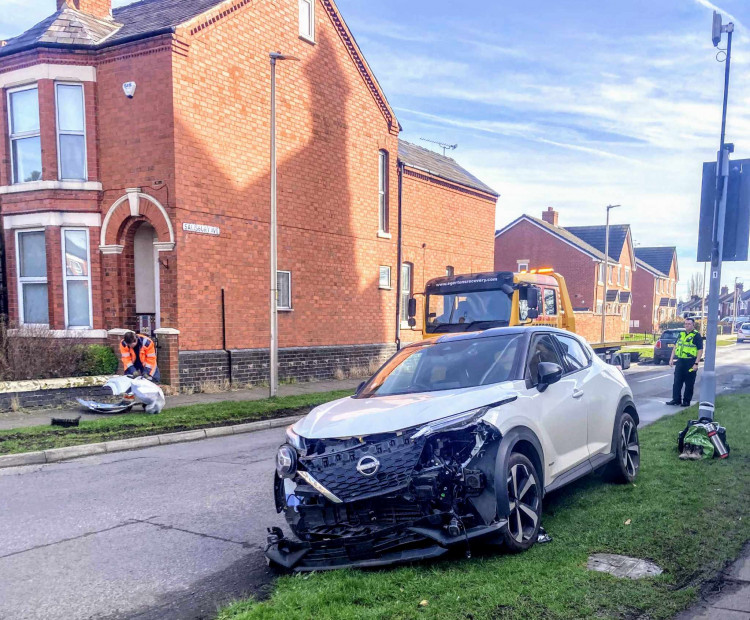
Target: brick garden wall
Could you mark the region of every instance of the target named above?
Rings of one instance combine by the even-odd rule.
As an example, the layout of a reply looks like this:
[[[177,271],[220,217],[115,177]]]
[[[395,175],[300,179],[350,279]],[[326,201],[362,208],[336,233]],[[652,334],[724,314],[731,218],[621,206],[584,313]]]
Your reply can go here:
[[[80,398],[88,400],[105,399],[111,399],[113,395],[111,390],[102,386],[92,387],[68,388],[22,392],[11,392],[0,394],[0,412],[12,411],[15,407],[19,407],[26,410],[47,408],[59,406],[71,406],[75,408],[80,407],[74,400]],[[51,411],[49,416],[54,417],[56,412]]]
[[[279,350],[279,376],[281,380],[309,381],[331,379],[337,370],[347,372],[353,369],[368,369],[374,363],[383,364],[395,351],[395,344],[386,344],[288,348]],[[221,384],[229,380],[229,354],[225,351],[184,351],[179,354],[180,368],[180,384],[182,388],[199,387],[205,383]],[[231,350],[232,378],[235,384],[241,385],[262,383],[268,380],[268,349]]]

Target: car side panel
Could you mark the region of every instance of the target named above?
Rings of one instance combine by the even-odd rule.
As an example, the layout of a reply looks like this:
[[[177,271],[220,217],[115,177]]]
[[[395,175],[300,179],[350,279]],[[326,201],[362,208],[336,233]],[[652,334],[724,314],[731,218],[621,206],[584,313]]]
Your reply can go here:
[[[606,453],[611,451],[612,434],[618,407],[621,400],[624,396],[632,397],[632,393],[620,370],[597,359],[594,361],[595,377],[592,381],[593,402],[589,408],[588,435],[588,448],[591,456],[601,453]]]

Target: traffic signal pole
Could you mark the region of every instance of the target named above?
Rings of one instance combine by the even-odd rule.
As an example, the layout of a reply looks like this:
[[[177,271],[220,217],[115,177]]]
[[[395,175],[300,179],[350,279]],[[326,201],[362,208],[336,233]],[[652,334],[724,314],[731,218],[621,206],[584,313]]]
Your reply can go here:
[[[719,41],[721,32],[728,32],[726,59],[720,147],[717,158],[717,172],[712,242],[706,340],[704,346],[704,360],[703,375],[700,386],[699,418],[714,419],[716,391],[716,373],[715,368],[720,286],[729,170],[729,155],[734,146],[725,144],[725,136],[733,25],[730,23],[725,26],[720,26]],[[714,36],[714,45],[718,44],[715,31]],[[714,20],[715,25],[717,16],[715,13]]]

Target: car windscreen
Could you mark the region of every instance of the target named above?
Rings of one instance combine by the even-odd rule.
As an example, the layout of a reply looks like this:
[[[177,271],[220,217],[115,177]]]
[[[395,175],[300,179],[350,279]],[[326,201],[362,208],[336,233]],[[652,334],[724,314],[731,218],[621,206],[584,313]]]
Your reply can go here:
[[[511,380],[516,357],[523,336],[518,334],[456,340],[439,343],[426,343],[405,348],[394,355],[367,383],[358,394],[358,398],[427,392],[474,387]]]
[[[459,292],[452,294],[438,294],[432,293],[427,295],[427,318],[426,329],[427,333],[435,333],[458,332],[478,330],[509,325],[511,309],[511,297],[505,292],[501,290],[481,290],[483,291]]]
[[[750,323],[744,323],[741,325],[741,329],[746,330],[750,330]]]

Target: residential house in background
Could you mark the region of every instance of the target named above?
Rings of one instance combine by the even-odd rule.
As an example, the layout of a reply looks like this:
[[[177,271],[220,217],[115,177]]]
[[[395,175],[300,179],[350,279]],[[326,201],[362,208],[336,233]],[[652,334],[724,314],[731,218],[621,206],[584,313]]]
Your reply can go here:
[[[606,278],[607,296],[604,300],[605,262],[605,226],[587,226],[565,227],[559,226],[559,213],[550,206],[542,215],[541,219],[525,214],[495,233],[495,269],[499,271],[519,271],[550,266],[564,276],[576,315],[577,330],[592,342],[600,341],[602,312],[606,313],[606,336],[608,340],[616,340],[629,331],[632,300],[632,288],[636,262],[629,225],[610,225],[609,268]]]
[[[157,332],[162,377],[189,386],[229,379],[245,383],[267,380],[269,331],[270,52],[280,50],[300,60],[279,61],[277,71],[279,375],[303,380],[378,362],[395,349],[397,335],[406,340],[421,337],[405,323],[405,300],[432,276],[492,269],[494,216],[498,195],[453,160],[399,140],[400,123],[333,0],[145,0],[114,9],[107,0],[49,0],[51,13],[28,31],[0,45],[0,199],[9,321],[16,326],[39,325],[75,342],[116,341],[124,328]]]
[[[652,333],[659,330],[662,323],[677,320],[677,286],[679,279],[676,247],[638,247],[634,248],[638,269],[634,276],[633,301],[631,320],[631,331],[635,333],[642,332]]]
[[[739,316],[747,316],[750,299],[750,292],[746,293],[742,282],[736,282],[734,288],[730,291],[729,286],[721,286],[719,302],[719,314],[720,318]]]

